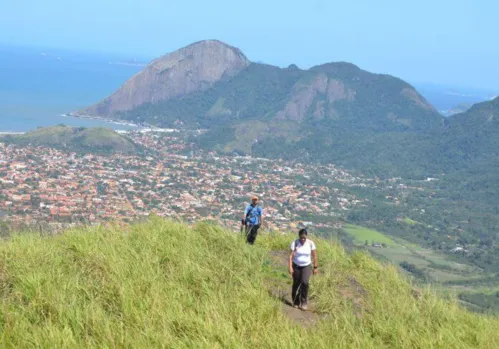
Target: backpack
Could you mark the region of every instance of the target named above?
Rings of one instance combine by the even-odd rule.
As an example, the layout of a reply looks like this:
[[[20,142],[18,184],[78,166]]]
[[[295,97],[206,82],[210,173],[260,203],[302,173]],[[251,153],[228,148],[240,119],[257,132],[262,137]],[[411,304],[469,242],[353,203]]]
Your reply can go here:
[[[245,219],[246,225],[247,223],[248,218],[255,208],[257,208],[256,204],[255,206],[250,205],[251,207],[250,211],[249,209],[246,215]]]
[[[300,239],[296,239],[294,243],[295,243],[294,252],[296,252],[298,248],[298,244],[300,243]],[[303,246],[308,243],[308,239],[307,239],[304,245]]]

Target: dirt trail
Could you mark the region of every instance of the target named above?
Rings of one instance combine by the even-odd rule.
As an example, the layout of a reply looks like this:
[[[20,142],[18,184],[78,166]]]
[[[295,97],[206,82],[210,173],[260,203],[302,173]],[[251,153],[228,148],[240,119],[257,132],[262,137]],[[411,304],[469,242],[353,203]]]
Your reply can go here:
[[[275,279],[269,280],[269,292],[271,296],[280,300],[282,304],[283,313],[290,319],[303,326],[310,326],[314,324],[323,317],[323,316],[315,312],[315,303],[312,297],[310,298],[308,304],[308,310],[304,311],[297,308],[292,307],[291,298],[291,290],[292,280],[290,275],[287,282],[282,279]],[[271,251],[270,256],[272,265],[277,271],[287,273],[287,261],[288,255],[286,251]]]

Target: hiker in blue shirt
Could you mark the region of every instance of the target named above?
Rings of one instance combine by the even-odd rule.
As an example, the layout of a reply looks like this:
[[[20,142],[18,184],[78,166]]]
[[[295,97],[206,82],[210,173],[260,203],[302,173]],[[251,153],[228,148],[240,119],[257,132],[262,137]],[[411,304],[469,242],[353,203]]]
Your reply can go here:
[[[263,212],[262,208],[258,204],[258,197],[253,195],[252,199],[252,203],[246,207],[242,221],[242,223],[245,227],[245,230],[247,238],[247,242],[252,245],[254,244],[259,228],[263,225]]]

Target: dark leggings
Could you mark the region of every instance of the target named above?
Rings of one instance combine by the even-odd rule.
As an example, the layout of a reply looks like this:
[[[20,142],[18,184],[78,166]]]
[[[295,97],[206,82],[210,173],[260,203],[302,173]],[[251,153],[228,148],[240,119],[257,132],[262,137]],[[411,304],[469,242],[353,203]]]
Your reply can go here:
[[[250,244],[254,244],[255,241],[257,236],[258,230],[260,226],[261,225],[249,225],[246,227],[247,241]]]
[[[293,305],[306,305],[308,298],[309,280],[312,273],[312,266],[310,265],[303,267],[301,267],[293,263],[293,271],[294,271],[293,275],[292,296]]]

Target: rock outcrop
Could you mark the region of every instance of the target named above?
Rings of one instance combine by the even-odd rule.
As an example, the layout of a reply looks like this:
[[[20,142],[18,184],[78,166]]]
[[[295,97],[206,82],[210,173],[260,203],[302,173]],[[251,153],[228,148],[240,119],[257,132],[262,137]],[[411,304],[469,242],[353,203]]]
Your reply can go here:
[[[248,66],[250,62],[242,52],[238,49],[216,40],[207,40],[195,43],[154,60],[140,72],[131,78],[117,91],[99,103],[83,110],[73,113],[77,115],[102,116],[112,116],[117,112],[129,110],[146,103],[155,103],[163,101],[210,88],[213,84],[224,78],[235,75]]]

